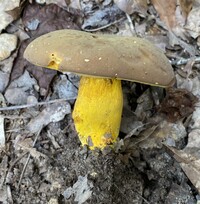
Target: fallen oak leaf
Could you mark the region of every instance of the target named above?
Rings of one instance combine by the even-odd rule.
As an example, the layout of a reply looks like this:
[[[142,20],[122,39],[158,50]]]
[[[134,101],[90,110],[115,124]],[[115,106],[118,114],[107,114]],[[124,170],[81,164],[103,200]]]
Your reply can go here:
[[[184,171],[188,178],[196,188],[200,194],[200,159],[195,157],[191,154],[184,152],[184,150],[178,150],[172,147],[165,145],[164,145],[168,150],[169,154],[171,154],[174,158],[180,165],[183,171]]]
[[[25,27],[30,31],[31,35],[32,36],[37,37],[41,35],[55,30],[66,29],[79,29],[79,25],[78,27],[75,22],[76,20],[76,15],[73,13],[71,13],[66,10],[61,8],[55,4],[51,4],[43,6],[41,6],[37,4],[31,4],[33,5],[28,5],[24,10],[22,18],[22,21]],[[31,29],[31,28],[35,22],[38,25],[34,28],[36,29]]]
[[[188,15],[187,22],[185,28],[187,31],[191,36],[191,37],[196,38],[200,35],[200,8],[199,6],[197,7],[192,9]]]
[[[151,0],[151,1],[159,15],[161,20],[165,23],[169,30],[170,29],[171,29],[175,27],[176,25],[175,13],[176,9],[176,0],[167,0],[169,1],[163,0]]]
[[[147,1],[145,0],[114,0],[114,2],[121,10],[130,15],[134,13],[135,12],[142,14],[145,16],[146,16],[147,12]]]
[[[145,140],[141,141],[138,145],[140,148],[145,149],[162,148],[163,143],[172,145],[176,145],[177,144],[185,138],[187,133],[186,134],[185,128],[181,122],[173,123],[171,123],[167,121],[160,117],[156,117],[158,118],[151,124],[150,122],[149,127],[149,128],[138,135],[137,138],[144,137],[145,134],[149,132],[149,130],[151,131],[149,137],[145,137]],[[151,130],[152,128],[152,132]]]

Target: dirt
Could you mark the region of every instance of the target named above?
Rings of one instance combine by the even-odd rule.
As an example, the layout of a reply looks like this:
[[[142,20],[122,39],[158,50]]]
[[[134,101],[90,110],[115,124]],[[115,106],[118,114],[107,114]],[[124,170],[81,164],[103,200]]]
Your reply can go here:
[[[181,169],[179,164],[166,152],[166,148],[147,150],[143,150],[139,148],[128,149],[115,151],[109,147],[102,151],[98,150],[93,151],[88,150],[86,146],[82,147],[74,130],[73,124],[71,120],[71,114],[61,122],[55,123],[51,123],[47,128],[43,129],[35,146],[38,152],[45,155],[45,157],[38,157],[31,156],[19,187],[19,179],[24,166],[27,161],[27,155],[21,157],[23,153],[15,150],[13,153],[2,154],[2,158],[7,158],[9,164],[17,160],[6,179],[5,183],[11,187],[13,203],[108,203],[137,203],[196,203],[195,197],[197,193],[192,185]],[[47,133],[56,136],[55,139],[60,148],[55,148],[48,136]],[[71,124],[67,128],[65,124]],[[76,183],[78,187],[74,186]]]

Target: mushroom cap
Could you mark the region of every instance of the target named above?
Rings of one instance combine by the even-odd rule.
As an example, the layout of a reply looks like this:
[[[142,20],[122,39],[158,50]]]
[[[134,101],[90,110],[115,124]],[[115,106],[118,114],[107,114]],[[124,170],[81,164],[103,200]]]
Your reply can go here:
[[[135,37],[128,37],[113,35],[94,34],[81,31],[64,29],[66,30],[60,30],[48,33],[36,39],[29,44],[24,53],[25,58],[32,63],[38,66],[46,67],[58,70],[62,72],[72,72],[85,75],[106,78],[114,78],[124,80],[133,81],[146,84],[164,87],[173,85],[174,81],[174,73],[170,63],[162,51],[147,40]]]

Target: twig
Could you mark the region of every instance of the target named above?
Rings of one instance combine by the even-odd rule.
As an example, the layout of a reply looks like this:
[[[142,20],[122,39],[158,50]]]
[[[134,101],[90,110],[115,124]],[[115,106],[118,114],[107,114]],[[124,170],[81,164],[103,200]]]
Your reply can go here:
[[[173,61],[171,59],[170,63],[173,65],[179,66],[180,65],[184,65],[188,63],[191,59],[192,58],[180,58],[182,59],[178,59]],[[200,57],[195,57],[194,62],[195,63],[200,63]]]
[[[137,146],[136,145],[150,137],[157,128],[159,125],[159,124],[155,125],[154,125],[148,129],[145,130],[144,131],[143,133],[139,133],[141,134],[140,137],[136,138],[134,142],[133,141],[133,146]],[[147,130],[147,134],[145,131]]]
[[[26,152],[24,153],[13,162],[11,164],[4,178],[3,179],[4,185],[5,183],[8,187],[11,183],[11,179],[10,174],[11,176],[11,171],[12,171],[16,163],[24,157],[28,152]],[[12,196],[11,192],[9,188],[7,188],[8,197],[9,201],[9,203],[12,203]],[[11,196],[9,194],[10,192]]]
[[[7,195],[9,203],[9,204],[13,204],[15,202],[13,202],[11,190],[10,185],[7,185]]]
[[[10,23],[10,25],[16,28],[25,34],[30,38],[31,37],[22,27],[18,26],[13,23]]]
[[[21,156],[20,156],[13,162],[11,164],[9,168],[8,172],[11,172],[17,162],[21,160],[28,152],[23,153]]]
[[[59,149],[60,147],[60,145],[56,142],[55,137],[49,132],[51,131],[47,131],[47,135],[51,141],[55,149]]]
[[[4,107],[0,108],[0,111],[3,111],[14,110],[28,108],[36,106],[46,105],[54,103],[57,103],[69,100],[70,99],[58,99],[54,100],[42,102],[35,103],[31,104],[27,104],[23,105],[15,106]]]
[[[127,134],[126,135],[124,139],[126,139],[132,137],[136,132],[148,124],[143,124],[141,125],[137,126],[139,127],[134,128]]]
[[[21,174],[20,177],[17,188],[19,189],[19,188],[21,184],[22,179],[26,170],[28,164],[31,156],[30,152],[29,152],[26,162],[24,166]],[[36,143],[42,129],[41,128],[38,132],[38,133],[35,138],[33,142],[32,147],[34,147]]]
[[[135,35],[136,32],[131,18],[129,14],[126,13],[126,18],[127,18],[130,29],[130,30],[133,36],[134,35]]]
[[[143,196],[139,194],[140,193],[135,190],[133,190],[146,204],[150,204]],[[113,183],[116,188],[123,196],[128,202],[128,203],[132,203],[130,202],[129,201],[125,195],[124,194],[115,183]]]
[[[19,132],[20,131],[25,129],[23,128],[17,128],[19,129],[15,128],[17,129],[12,129],[4,131],[7,133]]]
[[[125,20],[125,17],[120,18],[122,19],[117,20],[106,25],[102,26],[98,28],[90,29],[82,29],[85,31],[90,32],[94,32],[110,27],[112,25],[116,24],[122,21],[123,20]]]
[[[147,201],[143,196],[138,193],[140,192],[137,192],[137,191],[133,189],[134,192],[147,204],[149,204],[151,203]]]
[[[10,115],[4,115],[3,117],[6,119],[12,120],[19,119],[28,119],[32,117],[30,116],[31,117],[24,116]]]
[[[124,198],[127,202],[128,203],[130,203],[127,197],[127,196],[124,195],[124,194],[115,183],[113,183],[115,187]]]
[[[30,152],[27,158],[26,162],[21,173],[20,177],[17,187],[18,191],[21,184],[21,182],[27,167],[31,156]]]

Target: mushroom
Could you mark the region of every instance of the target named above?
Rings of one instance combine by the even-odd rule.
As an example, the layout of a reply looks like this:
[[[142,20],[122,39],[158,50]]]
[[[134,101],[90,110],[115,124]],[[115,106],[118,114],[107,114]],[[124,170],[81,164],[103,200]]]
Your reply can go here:
[[[33,64],[40,66],[45,67],[63,72],[73,72],[82,75],[80,82],[79,91],[72,116],[74,120],[75,127],[82,145],[88,144],[90,149],[99,148],[103,148],[108,145],[112,145],[116,140],[118,136],[120,127],[123,102],[123,97],[121,85],[121,80],[127,80],[155,86],[165,87],[172,86],[174,82],[174,72],[168,60],[162,52],[147,40],[134,37],[127,37],[112,35],[105,35],[93,34],[81,31],[73,30],[58,30],[44,35],[36,39],[28,45],[24,53],[24,57]]]

